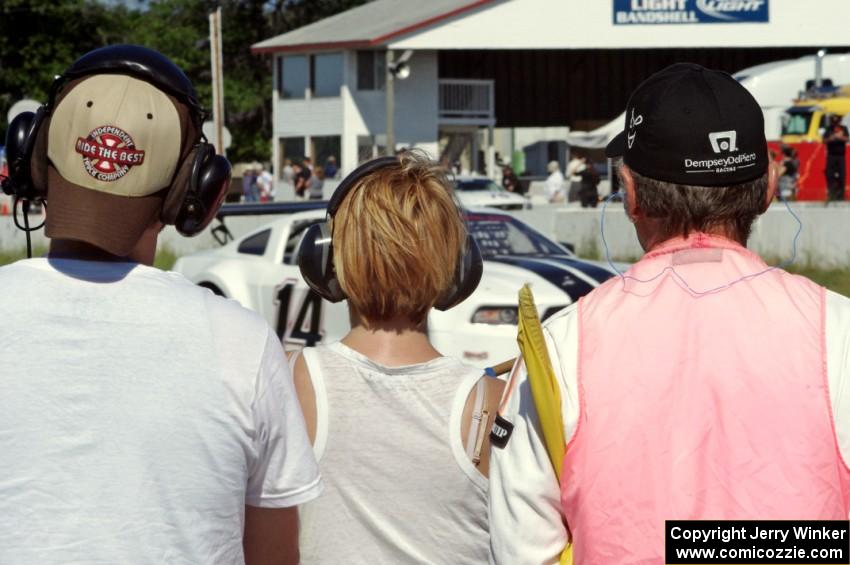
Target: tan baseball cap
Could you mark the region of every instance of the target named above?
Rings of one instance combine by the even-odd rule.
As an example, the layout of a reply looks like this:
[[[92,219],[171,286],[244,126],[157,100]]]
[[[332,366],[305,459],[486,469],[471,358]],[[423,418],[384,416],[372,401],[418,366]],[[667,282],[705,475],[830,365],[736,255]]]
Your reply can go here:
[[[85,241],[118,256],[129,255],[144,232],[159,216],[168,188],[187,149],[189,121],[184,106],[150,83],[126,75],[102,74],[82,78],[69,85],[51,114],[46,142],[49,161],[47,171],[48,205],[46,232],[47,237]]]

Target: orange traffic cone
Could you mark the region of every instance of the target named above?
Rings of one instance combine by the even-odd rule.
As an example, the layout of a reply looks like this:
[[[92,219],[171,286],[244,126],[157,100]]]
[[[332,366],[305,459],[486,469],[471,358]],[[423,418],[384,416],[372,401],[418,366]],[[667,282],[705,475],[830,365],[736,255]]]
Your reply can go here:
[[[5,216],[6,216],[10,215],[10,211],[8,203],[4,202],[0,206],[0,215]]]

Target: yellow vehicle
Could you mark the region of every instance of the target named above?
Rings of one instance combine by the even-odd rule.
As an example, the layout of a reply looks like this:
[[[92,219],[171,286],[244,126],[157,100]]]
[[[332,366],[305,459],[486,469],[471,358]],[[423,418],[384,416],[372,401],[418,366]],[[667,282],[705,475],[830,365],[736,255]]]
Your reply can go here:
[[[828,94],[810,95],[795,101],[794,105],[787,110],[783,120],[781,141],[785,144],[808,143],[820,143],[827,124],[827,116],[834,114],[844,116],[850,113],[850,85],[839,88]]]
[[[783,145],[795,149],[799,165],[798,177],[796,181],[796,199],[822,201],[826,199],[827,191],[825,172],[826,162],[826,151],[823,142],[823,136],[828,125],[829,116],[834,115],[844,117],[850,114],[850,86],[829,89],[827,92],[814,93],[811,91],[805,96],[795,101],[793,106],[787,109],[783,117],[781,143],[769,142],[769,147],[779,159],[782,154]]]

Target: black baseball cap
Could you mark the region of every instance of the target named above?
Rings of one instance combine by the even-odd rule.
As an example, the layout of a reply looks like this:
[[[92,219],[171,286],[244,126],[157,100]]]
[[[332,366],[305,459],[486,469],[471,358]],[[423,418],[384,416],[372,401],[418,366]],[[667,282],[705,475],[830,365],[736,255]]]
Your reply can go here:
[[[641,83],[631,96],[627,105],[624,130],[609,143],[605,151],[607,157],[622,157],[626,165],[646,177],[679,184],[705,186],[730,186],[753,180],[765,174],[769,163],[762,110],[749,92],[729,74],[689,63],[677,63],[657,72]]]

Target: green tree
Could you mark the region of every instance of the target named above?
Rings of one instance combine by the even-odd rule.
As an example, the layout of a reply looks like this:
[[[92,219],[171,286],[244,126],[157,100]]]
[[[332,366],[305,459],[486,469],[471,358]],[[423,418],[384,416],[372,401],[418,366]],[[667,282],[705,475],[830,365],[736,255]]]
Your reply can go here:
[[[5,114],[12,103],[24,97],[45,101],[53,76],[59,74],[76,58],[91,49],[113,43],[132,43],[148,46],[166,55],[185,71],[195,86],[202,106],[211,108],[211,83],[208,14],[220,5],[222,9],[222,32],[225,103],[225,121],[234,139],[227,156],[233,161],[269,160],[271,152],[272,57],[252,55],[250,45],[364,3],[369,0],[153,0],[119,2],[115,0],[0,0],[0,123],[5,131]]]
[[[42,102],[46,101],[54,76],[59,74],[82,53],[101,46],[122,41],[123,29],[115,24],[128,16],[128,10],[120,5],[107,10],[92,0],[67,0],[61,3],[50,0],[3,0],[0,4],[0,135],[0,146],[5,138],[6,116],[10,106],[22,98],[31,98]]]

